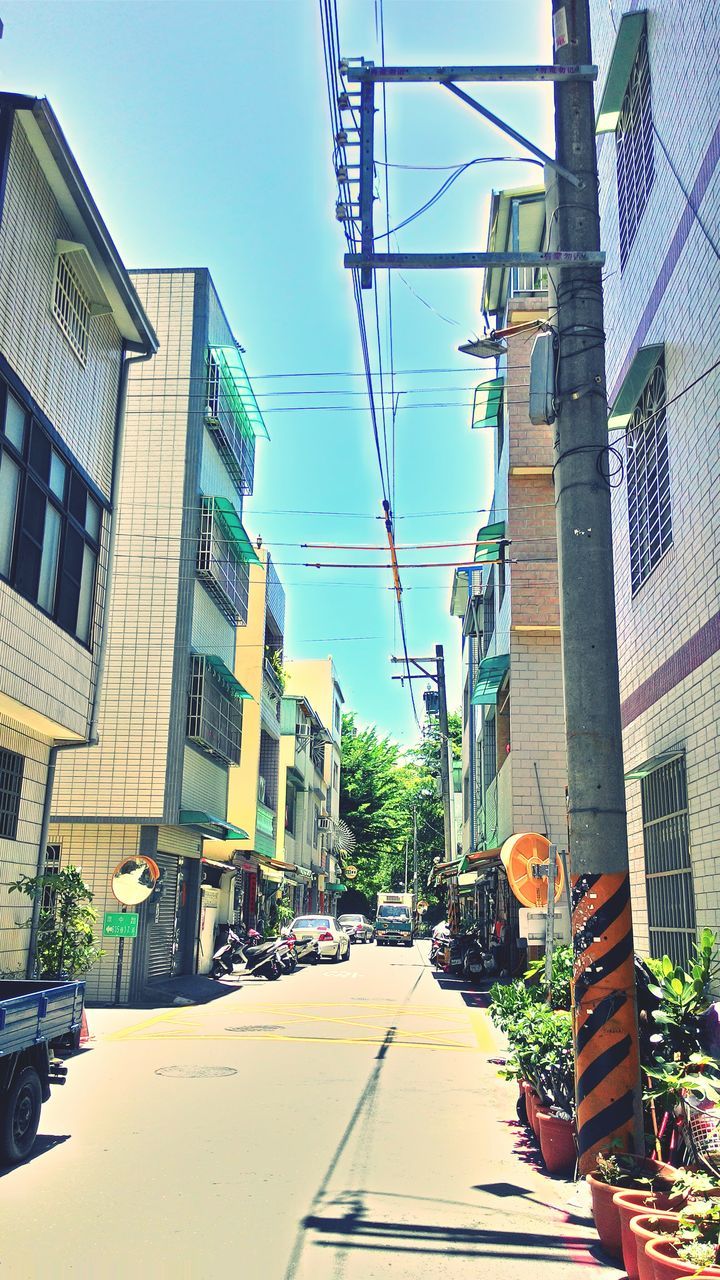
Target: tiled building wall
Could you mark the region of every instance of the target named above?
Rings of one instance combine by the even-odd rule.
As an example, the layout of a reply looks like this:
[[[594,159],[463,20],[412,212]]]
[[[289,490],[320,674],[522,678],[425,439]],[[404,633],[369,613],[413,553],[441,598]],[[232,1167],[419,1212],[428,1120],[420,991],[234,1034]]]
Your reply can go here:
[[[552,464],[553,427],[543,424],[531,424],[528,415],[529,369],[531,352],[538,330],[530,329],[526,332],[515,335],[509,340],[506,361],[506,397],[509,427],[509,468],[547,466]],[[507,325],[531,323],[535,318],[544,319],[547,314],[547,302],[544,296],[539,298],[511,299],[507,309]]]
[[[30,928],[31,901],[20,892],[9,893],[9,885],[23,875],[35,876],[37,870],[38,854],[46,787],[48,763],[51,741],[33,733],[28,728],[0,714],[0,748],[16,752],[24,757],[23,775],[16,838],[12,840],[0,838],[0,977],[24,977]]]
[[[547,830],[550,838],[561,847],[567,847],[565,792],[567,777],[560,640],[560,635],[524,635],[513,634],[511,653],[511,756],[513,768],[513,828],[515,832]],[[540,789],[535,772],[535,764],[539,775]]]
[[[641,7],[632,0],[611,5],[592,0],[594,60],[600,64],[599,95],[622,12],[646,7],[654,137],[654,183],[624,270],[620,272],[615,137],[603,135],[599,149],[602,243],[606,253],[605,312],[608,393],[611,404],[635,350],[650,343],[664,343],[668,400],[667,416],[673,536],[672,545],[634,596],[631,590],[626,482],[613,489],[613,534],[622,700],[627,698],[718,612],[720,591],[717,568],[720,543],[717,494],[720,481],[720,372],[701,377],[719,358],[717,229],[720,224],[720,92],[717,69],[720,52],[720,25],[716,8],[694,0],[679,7],[673,0],[655,0]],[[695,873],[698,922],[720,926],[720,882],[713,872],[713,844],[717,845],[717,724],[720,699],[716,654],[662,695],[624,730],[625,769],[652,757],[667,745],[686,745],[692,860]],[[641,944],[647,943],[639,782],[628,783],[629,829],[634,908]],[[681,181],[715,244],[713,248],[679,185]],[[613,441],[626,458],[623,436]]]
[[[123,858],[139,853],[139,827],[114,824],[99,824],[87,825],[59,823],[50,825],[49,843],[60,845],[61,867],[74,866],[79,869],[94,895],[92,905],[95,912],[94,939],[103,954],[86,976],[86,999],[93,1003],[111,1004],[115,1001],[119,940],[102,936],[103,917],[106,911],[116,912],[121,909],[111,890],[110,883],[112,870]],[[133,939],[124,939],[123,968],[120,996],[122,1001],[128,1000]]]
[[[0,349],[76,458],[107,498],[110,494],[121,355],[121,339],[111,316],[95,316],[90,323],[86,368],[78,361],[50,312],[57,239],[73,239],[72,232],[37,161],[22,123],[15,119],[0,232]],[[97,581],[92,653],[10,589],[0,583],[0,692],[83,737],[88,732],[103,614],[106,573],[108,521],[106,517]]]
[[[510,476],[509,483],[509,508],[506,531],[511,543],[507,551],[509,562],[508,575],[512,593],[512,626],[560,626],[554,495],[552,476]]]
[[[108,622],[107,654],[99,724],[100,745],[60,762],[53,813],[59,816],[163,817],[164,809],[177,601],[181,575],[195,574],[192,548],[180,558],[195,278],[192,272],[132,276],[141,301],[161,341],[160,350],[151,362],[135,365],[130,374],[111,601]]]

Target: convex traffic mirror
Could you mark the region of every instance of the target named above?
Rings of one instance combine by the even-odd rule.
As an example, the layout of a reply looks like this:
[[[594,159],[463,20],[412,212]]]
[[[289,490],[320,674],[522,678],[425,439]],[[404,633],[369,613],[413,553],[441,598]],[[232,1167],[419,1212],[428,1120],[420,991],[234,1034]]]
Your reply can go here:
[[[111,878],[111,889],[116,899],[124,905],[135,906],[145,901],[152,893],[160,877],[160,872],[156,862],[144,855],[133,855],[122,860],[116,867]]]

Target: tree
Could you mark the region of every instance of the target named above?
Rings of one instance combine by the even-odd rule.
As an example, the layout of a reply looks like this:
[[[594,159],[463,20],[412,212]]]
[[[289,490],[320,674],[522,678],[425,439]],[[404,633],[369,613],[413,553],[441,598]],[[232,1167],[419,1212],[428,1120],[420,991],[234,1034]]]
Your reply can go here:
[[[406,753],[390,737],[380,738],[374,727],[358,729],[354,713],[343,717],[340,813],[356,835],[357,845],[352,859],[359,873],[352,887],[365,894],[371,903],[378,891],[404,888],[406,841],[408,848],[408,879],[412,878],[413,809],[417,817],[419,887],[422,894],[428,896],[428,879],[435,858],[444,858],[443,809],[440,791],[440,743],[437,731],[429,724],[421,742]],[[461,725],[459,714],[449,716],[449,731],[455,759],[460,757]]]

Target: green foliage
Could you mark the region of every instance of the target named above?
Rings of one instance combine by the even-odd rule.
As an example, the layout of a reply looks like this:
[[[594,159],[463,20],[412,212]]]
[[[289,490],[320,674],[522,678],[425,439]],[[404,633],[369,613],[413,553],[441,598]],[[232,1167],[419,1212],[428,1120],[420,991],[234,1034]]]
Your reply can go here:
[[[693,1052],[685,1058],[679,1057],[672,1059],[655,1058],[652,1065],[646,1065],[644,1069],[651,1082],[644,1092],[646,1100],[664,1098],[675,1104],[679,1099],[682,1091],[687,1090],[716,1104],[720,1104],[720,1070],[716,1060],[700,1052]]]
[[[691,1049],[697,1044],[699,1035],[698,1020],[710,1005],[710,985],[720,971],[716,933],[706,927],[701,933],[699,942],[695,944],[695,958],[690,972],[675,964],[665,955],[659,963],[660,973],[656,984],[649,989],[662,1003],[652,1016],[662,1034],[666,1057]]]
[[[593,1176],[596,1180],[615,1187],[640,1190],[644,1188],[651,1189],[656,1181],[648,1174],[647,1170],[639,1160],[631,1154],[615,1152],[608,1154],[599,1153],[596,1159],[596,1166],[593,1172]]]
[[[682,1261],[692,1264],[698,1268],[707,1268],[715,1265],[718,1255],[717,1245],[697,1240],[692,1242],[680,1245],[677,1249],[678,1256]]]
[[[720,1201],[713,1199],[692,1200],[681,1209],[677,1230],[672,1238],[679,1256],[685,1261],[701,1266],[711,1266],[715,1264],[720,1254]]]
[[[276,678],[281,693],[284,694],[287,685],[288,673],[282,662],[282,659],[279,651],[266,645],[265,654],[268,662]]]
[[[9,885],[9,891],[23,893],[32,900],[40,899],[36,964],[40,977],[57,978],[73,978],[87,973],[103,952],[94,943],[92,929],[97,916],[91,905],[93,894],[83,880],[80,871],[74,867],[65,868],[33,877],[21,875],[18,880]]]
[[[432,906],[437,897],[426,888],[435,857],[444,857],[443,809],[439,791],[440,744],[437,737],[428,736],[408,753],[389,737],[381,737],[374,726],[359,728],[354,713],[343,716],[340,816],[352,829],[358,841],[352,860],[359,870],[353,887],[366,895],[371,903],[378,891],[403,888],[406,840],[409,847],[409,872],[412,876],[413,809],[416,815],[419,889]],[[461,729],[459,715],[449,716],[449,730],[454,752],[460,753]]]
[[[573,945],[559,945],[553,949],[550,991],[550,1004],[553,1009],[571,1010],[571,990],[570,985],[573,973]],[[539,993],[537,998],[544,999],[546,995],[545,976],[545,961],[544,957],[531,963],[524,977],[536,986]]]

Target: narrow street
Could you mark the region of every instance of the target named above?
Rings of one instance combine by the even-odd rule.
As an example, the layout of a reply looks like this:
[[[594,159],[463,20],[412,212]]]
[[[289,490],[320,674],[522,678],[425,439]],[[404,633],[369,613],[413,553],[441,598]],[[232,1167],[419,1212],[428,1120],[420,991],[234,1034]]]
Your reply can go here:
[[[605,1280],[621,1274],[599,1261],[594,1230],[585,1221],[579,1189],[538,1172],[523,1130],[514,1121],[515,1087],[498,1079],[492,1059],[502,1048],[476,996],[461,993],[427,966],[427,943],[408,950],[355,946],[348,963],[301,969],[273,984],[253,978],[208,1005],[151,1010],[90,1010],[91,1049],[71,1061],[67,1085],[45,1106],[34,1157],[2,1178],[2,1219],[14,1225],[3,1246],[2,1274],[13,1280],[41,1275],[200,1277],[216,1273],[219,1258],[225,1257],[229,1273],[250,1280],[357,1280],[391,1273],[397,1279],[502,1276],[503,1280],[564,1277],[580,1261]]]

